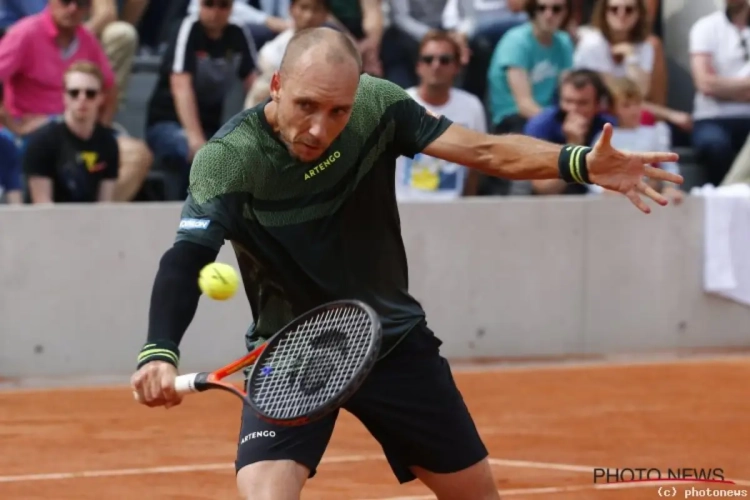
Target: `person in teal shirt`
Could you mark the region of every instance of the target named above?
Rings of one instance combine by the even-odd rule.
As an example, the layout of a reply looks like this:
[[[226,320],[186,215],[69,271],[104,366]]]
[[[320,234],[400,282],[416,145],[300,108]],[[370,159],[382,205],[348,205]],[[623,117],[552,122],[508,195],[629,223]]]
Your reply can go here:
[[[496,133],[521,133],[526,121],[537,114],[544,108],[553,104],[560,76],[572,67],[574,46],[569,34],[562,30],[568,21],[571,9],[570,0],[529,0],[526,7],[530,21],[509,30],[495,48],[488,73],[489,105],[493,128]]]

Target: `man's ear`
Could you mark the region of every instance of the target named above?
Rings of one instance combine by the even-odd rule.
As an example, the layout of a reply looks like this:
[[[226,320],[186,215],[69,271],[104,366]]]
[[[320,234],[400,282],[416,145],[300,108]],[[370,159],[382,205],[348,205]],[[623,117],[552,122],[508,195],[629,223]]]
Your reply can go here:
[[[278,102],[279,97],[280,83],[280,73],[277,71],[273,73],[270,84],[270,96],[274,102]]]

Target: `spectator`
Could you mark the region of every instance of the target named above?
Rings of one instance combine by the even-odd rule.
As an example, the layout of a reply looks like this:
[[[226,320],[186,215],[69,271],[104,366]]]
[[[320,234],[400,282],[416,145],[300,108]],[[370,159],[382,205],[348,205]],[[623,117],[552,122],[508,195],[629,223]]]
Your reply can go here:
[[[111,67],[106,55],[93,34],[82,26],[89,12],[90,0],[48,0],[48,6],[39,13],[26,17],[11,27],[0,42],[0,79],[5,85],[5,104],[9,113],[3,117],[3,123],[6,127],[0,133],[7,135],[20,144],[21,154],[25,149],[26,136],[64,111],[64,76],[67,69],[77,61],[91,61],[102,70],[104,86],[103,104],[99,109],[99,120],[106,127],[111,126],[117,104],[117,87]],[[131,200],[138,192],[153,161],[150,152],[142,141],[119,134],[120,169],[115,198],[119,201]]]
[[[288,0],[264,0],[261,4],[265,9],[257,8],[249,4],[248,0],[234,0],[232,6],[232,0],[190,0],[188,15],[197,15],[200,9],[201,4],[210,8],[214,5],[231,7],[232,13],[229,21],[249,31],[254,41],[253,47],[261,48],[266,43],[292,27],[289,18]]]
[[[268,98],[270,93],[270,81],[274,72],[278,71],[285,51],[290,39],[297,30],[321,26],[325,24],[329,15],[328,0],[291,0],[290,13],[295,27],[282,33],[270,42],[263,46],[258,55],[258,65],[259,73],[253,84],[251,89],[246,98],[245,107],[250,108]]]
[[[2,0],[0,3],[0,29],[5,30],[23,18],[41,12],[47,4],[47,0]]]
[[[363,60],[363,72],[376,76],[383,76],[383,71],[381,61],[381,46],[383,38],[384,28],[383,0],[330,0],[331,19],[336,26],[349,33],[356,42]]]
[[[438,29],[442,27],[442,14],[447,0],[391,0],[390,7],[391,26],[387,30],[383,38],[381,53],[384,77],[388,80],[397,84],[404,88],[408,88],[417,84],[417,79],[415,71],[420,41],[431,29]]]
[[[454,122],[483,133],[487,130],[484,107],[477,97],[467,92],[453,87],[454,82],[460,71],[461,47],[455,39],[443,32],[430,32],[421,40],[417,70],[420,80],[420,85],[406,90],[417,102],[436,115],[443,115]],[[476,172],[465,167],[419,153],[412,158],[400,157],[397,162],[396,191],[398,199],[446,200],[453,199],[466,195],[475,195],[477,190],[477,179]]]
[[[549,107],[528,121],[524,131],[527,135],[559,144],[592,145],[596,136],[600,133],[606,123],[616,124],[616,119],[602,112],[609,97],[609,93],[598,73],[588,70],[575,70],[564,76],[560,89],[560,103],[556,106]],[[587,192],[586,186],[570,185],[561,180],[531,180],[531,191],[536,194],[583,194]]]
[[[122,102],[126,94],[133,63],[138,45],[138,34],[135,26],[125,21],[120,21],[117,2],[113,0],[92,0],[91,14],[85,24],[86,28],[97,36],[103,47],[113,69],[119,93],[117,101]],[[141,0],[141,4],[146,4]]]
[[[497,0],[489,2],[485,0],[448,0],[442,15],[443,27],[454,32],[462,48],[462,63],[467,65],[463,85],[464,90],[470,92],[483,101],[485,97],[487,82],[487,71],[494,48],[508,30],[528,20],[528,16],[524,10],[525,0]]]
[[[190,165],[196,152],[222,125],[223,105],[236,75],[243,79],[246,93],[250,88],[254,79],[255,62],[253,58],[252,42],[243,28],[230,22],[231,4],[229,0],[204,0],[200,6],[197,16],[189,16],[185,18],[174,35],[163,59],[158,82],[151,97],[148,108],[146,139],[157,158],[182,172],[183,182],[180,191],[185,195],[188,182]]]
[[[22,191],[22,170],[18,150],[16,146],[9,137],[0,135],[0,199],[4,197],[7,204],[19,204],[23,202]]]
[[[647,112],[642,107],[644,99],[641,89],[637,83],[627,78],[619,78],[611,81],[609,89],[612,100],[614,115],[618,123],[613,129],[611,142],[614,147],[621,150],[646,152],[653,151],[671,151],[670,129],[662,122],[654,123],[648,125],[644,124]],[[677,186],[670,183],[665,184],[655,183],[651,186],[677,205],[684,199],[684,193]],[[673,173],[680,174],[678,163],[664,163],[657,166]],[[597,193],[603,190],[597,186],[591,186],[589,191]],[[598,134],[594,141],[598,139]]]
[[[720,185],[750,133],[750,51],[748,47],[750,40],[750,7],[747,0],[726,0],[726,10],[719,10],[700,19],[690,29],[690,50],[693,79],[697,90],[694,101],[693,117],[695,121],[692,139],[697,158],[706,170],[708,182],[716,186]]]
[[[119,167],[119,154],[117,141],[110,130],[97,123],[98,109],[104,101],[103,88],[104,78],[101,71],[95,64],[87,62],[76,62],[68,68],[64,77],[65,87],[65,110],[62,117],[51,121],[34,132],[30,138],[23,162],[32,203],[91,202],[108,202],[114,200],[115,190]]]
[[[488,77],[491,120],[495,133],[518,133],[522,131],[527,120],[539,114],[543,108],[552,105],[561,75],[572,66],[573,46],[569,35],[561,30],[569,18],[570,0],[529,0],[526,6],[530,21],[508,31],[495,49],[490,65]]]
[[[574,67],[599,71],[605,79],[610,78],[627,77],[638,83],[643,95],[650,96],[653,82],[656,52],[655,43],[649,41],[651,26],[646,7],[645,0],[602,0],[594,6],[592,22],[593,28],[579,30],[579,38],[574,57]],[[659,119],[667,121],[687,131],[692,125],[689,114],[666,108],[649,100],[643,106]],[[657,87],[664,88],[664,82],[657,82]],[[663,96],[657,98],[663,102]],[[662,47],[659,42],[659,53]]]

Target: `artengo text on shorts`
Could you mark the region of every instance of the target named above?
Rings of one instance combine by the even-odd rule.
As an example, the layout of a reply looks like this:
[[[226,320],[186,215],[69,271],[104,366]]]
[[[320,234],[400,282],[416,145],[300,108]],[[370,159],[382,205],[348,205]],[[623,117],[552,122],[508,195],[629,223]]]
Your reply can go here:
[[[276,436],[275,431],[269,431],[265,431],[253,432],[246,435],[241,439],[240,444],[242,444],[250,440],[263,437],[268,437],[272,438]]]

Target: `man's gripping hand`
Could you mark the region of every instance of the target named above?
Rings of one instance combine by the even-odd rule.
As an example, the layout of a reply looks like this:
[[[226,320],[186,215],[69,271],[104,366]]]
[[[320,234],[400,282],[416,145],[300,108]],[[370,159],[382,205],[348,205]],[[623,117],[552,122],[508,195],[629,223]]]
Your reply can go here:
[[[182,396],[176,392],[174,385],[177,374],[177,368],[172,364],[166,361],[154,360],[143,365],[135,372],[131,378],[131,385],[134,391],[137,393],[139,402],[150,407],[164,406],[166,409],[180,404],[182,400]]]

